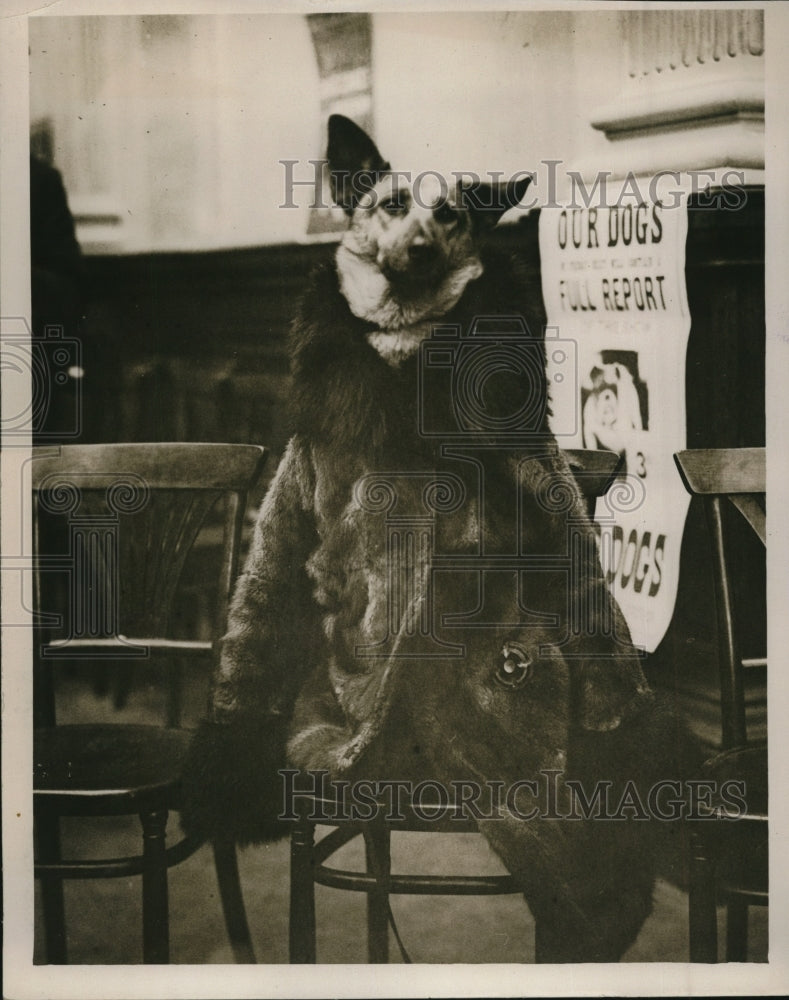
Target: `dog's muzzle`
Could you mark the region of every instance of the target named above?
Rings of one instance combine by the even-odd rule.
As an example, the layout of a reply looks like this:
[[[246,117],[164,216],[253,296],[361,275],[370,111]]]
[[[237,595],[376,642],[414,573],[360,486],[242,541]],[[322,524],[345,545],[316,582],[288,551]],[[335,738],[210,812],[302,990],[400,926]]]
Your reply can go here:
[[[387,279],[393,284],[411,286],[429,284],[442,277],[445,271],[445,262],[440,250],[432,244],[421,243],[411,245],[401,259],[395,265],[391,262],[384,262],[381,268]]]

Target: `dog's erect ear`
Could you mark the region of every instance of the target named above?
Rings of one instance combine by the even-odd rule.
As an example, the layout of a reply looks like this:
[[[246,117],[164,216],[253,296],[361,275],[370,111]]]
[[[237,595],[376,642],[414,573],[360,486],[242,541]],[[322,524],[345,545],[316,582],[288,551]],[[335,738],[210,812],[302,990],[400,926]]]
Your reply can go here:
[[[520,203],[533,177],[532,173],[523,173],[505,183],[490,184],[480,181],[468,181],[460,183],[460,200],[472,214],[478,224],[487,228],[493,228],[506,211]]]
[[[328,139],[327,156],[330,174],[331,191],[335,202],[350,215],[360,197],[376,184],[381,174],[390,169],[390,164],[384,160],[371,138],[351,120],[341,115],[331,115],[328,122]]]

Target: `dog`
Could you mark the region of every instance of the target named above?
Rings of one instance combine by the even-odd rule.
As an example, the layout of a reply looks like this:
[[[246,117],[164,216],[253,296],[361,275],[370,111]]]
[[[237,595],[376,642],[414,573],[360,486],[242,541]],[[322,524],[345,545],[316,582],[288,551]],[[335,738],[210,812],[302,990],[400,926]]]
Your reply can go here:
[[[260,510],[246,564],[236,586],[212,691],[212,712],[197,734],[184,774],[182,823],[191,834],[253,842],[283,836],[281,769],[325,770],[336,780],[414,777],[441,781],[527,778],[566,759],[569,772],[594,782],[623,764],[637,769],[632,747],[646,729],[652,698],[620,612],[604,581],[583,498],[549,427],[540,298],[511,259],[486,245],[486,235],[524,195],[529,176],[500,184],[413,179],[391,169],[367,134],[345,117],[329,119],[328,161],[333,195],[350,219],[333,261],[317,269],[309,281],[291,332],[292,436]],[[481,825],[481,831],[517,878],[542,927],[540,961],[611,961],[621,957],[649,911],[653,873],[631,824],[526,823],[513,816]],[[422,348],[438,328],[470,332],[484,316],[518,318],[527,356],[535,362],[529,378],[500,361],[500,341],[468,338],[453,356],[482,379],[471,396],[480,413],[480,426],[464,448],[454,450],[429,431],[453,418],[455,377],[445,400],[437,389],[422,399]],[[484,572],[468,565],[481,554],[511,556],[513,551],[544,560],[538,572]],[[535,417],[516,447],[495,448],[497,419],[528,404]],[[567,630],[568,609],[574,600],[606,621],[606,629]],[[569,522],[575,532],[571,572],[566,572]]]

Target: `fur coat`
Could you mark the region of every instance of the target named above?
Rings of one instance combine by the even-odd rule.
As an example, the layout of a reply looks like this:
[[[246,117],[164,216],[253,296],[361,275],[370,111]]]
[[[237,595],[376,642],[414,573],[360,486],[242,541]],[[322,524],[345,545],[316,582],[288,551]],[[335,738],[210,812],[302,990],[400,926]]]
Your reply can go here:
[[[648,748],[652,700],[619,609],[603,582],[592,525],[572,473],[550,432],[540,317],[513,266],[487,252],[482,276],[471,283],[441,325],[467,333],[495,302],[497,315],[526,315],[537,374],[524,391],[524,378],[501,367],[483,382],[485,413],[506,415],[531,402],[529,434],[502,443],[484,420],[450,442],[431,431],[458,424],[457,385],[437,367],[429,393],[425,393],[425,357],[420,353],[392,366],[370,342],[374,327],[353,315],[339,289],[335,263],[324,266],[313,278],[293,328],[291,349],[294,432],[259,514],[248,559],[235,591],[213,688],[211,717],[199,728],[185,774],[182,824],[192,833],[255,842],[284,835],[282,767],[327,770],[332,778],[494,779],[509,782],[536,777],[542,795],[545,773],[560,774],[559,796],[567,775],[586,781],[646,777],[652,755]],[[632,824],[530,821],[506,815],[478,823],[493,848],[519,878],[555,960],[613,960],[628,946],[650,908],[652,873]],[[529,682],[517,690],[501,685],[501,651],[513,641],[530,665]]]

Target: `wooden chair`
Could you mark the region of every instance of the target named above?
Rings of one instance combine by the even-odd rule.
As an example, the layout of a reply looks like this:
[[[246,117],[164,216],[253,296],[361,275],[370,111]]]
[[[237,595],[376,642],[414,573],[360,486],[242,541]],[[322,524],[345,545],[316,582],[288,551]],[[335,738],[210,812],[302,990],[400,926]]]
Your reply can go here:
[[[766,546],[766,473],[764,448],[681,451],[674,457],[684,484],[692,495],[703,497],[712,544],[719,647],[719,677],[721,697],[721,753],[706,761],[702,777],[718,789],[725,781],[744,781],[748,812],[738,818],[726,817],[732,807],[713,795],[711,806],[716,818],[696,822],[692,833],[689,904],[691,962],[718,962],[716,903],[727,904],[726,961],[747,961],[748,905],[768,905],[767,751],[765,743],[747,740],[744,686],[744,670],[766,667],[765,659],[742,660],[735,609],[733,579],[726,528],[727,519],[736,509]]]
[[[453,804],[420,802],[418,810],[401,799],[397,822],[386,822],[386,802],[372,820],[362,822],[342,819],[348,812],[340,801],[318,795],[300,793],[293,796],[293,807],[298,817],[291,834],[290,939],[290,963],[295,964],[316,963],[315,884],[367,893],[367,933],[368,961],[379,965],[389,961],[389,927],[390,923],[404,960],[410,962],[391,915],[389,894],[482,896],[520,893],[522,889],[511,875],[479,875],[391,874],[391,831],[465,834],[478,832],[475,822]],[[597,497],[605,494],[622,463],[620,456],[605,450],[567,450],[565,455],[592,512]],[[357,836],[364,838],[366,871],[350,871],[331,867],[326,863],[338,850]],[[316,843],[315,830],[317,825],[335,826],[332,831]],[[538,956],[540,951],[539,927],[535,946]]]
[[[247,493],[261,473],[267,451],[257,446],[208,444],[122,444],[34,448],[32,466],[36,580],[34,682],[34,800],[36,843],[35,875],[40,879],[46,952],[49,963],[67,962],[63,879],[142,876],[143,962],[169,962],[168,868],[188,858],[201,844],[186,836],[170,847],[164,845],[168,810],[178,810],[180,770],[191,732],[172,725],[135,725],[111,721],[79,725],[57,725],[54,668],[68,664],[101,664],[106,669],[145,668],[176,676],[188,661],[208,667],[224,628],[228,596],[236,575]],[[204,638],[173,638],[174,601],[184,564],[205,522],[216,535],[220,564],[217,576],[202,583],[209,588],[215,586],[214,609]],[[67,861],[60,853],[60,817],[138,815],[142,824],[142,851],[133,857]],[[214,843],[213,848],[226,923],[237,961],[254,961],[242,898],[234,844]],[[55,579],[60,579],[59,616],[45,597]],[[170,722],[178,714],[170,697]]]

